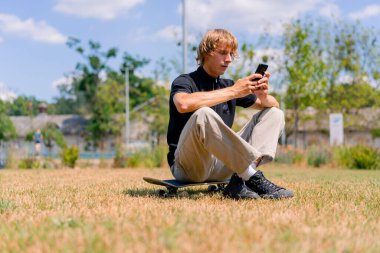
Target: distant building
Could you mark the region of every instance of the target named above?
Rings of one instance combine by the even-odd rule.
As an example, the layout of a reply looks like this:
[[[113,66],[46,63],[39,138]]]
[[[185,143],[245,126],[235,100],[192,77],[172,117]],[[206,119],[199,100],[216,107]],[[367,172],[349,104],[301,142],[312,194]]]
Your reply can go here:
[[[353,110],[344,116],[344,144],[349,145],[364,144],[380,148],[380,138],[372,136],[372,131],[375,129],[380,129],[380,108],[365,108]],[[309,107],[301,113],[302,120],[300,120],[297,138],[297,146],[300,148],[305,148],[311,145],[329,145],[329,113],[321,113],[313,108]],[[286,119],[287,144],[294,145],[294,134],[290,132],[293,130],[293,120],[292,110],[286,110]],[[240,127],[244,125],[248,118],[249,118],[257,111],[244,109],[238,113],[236,124]]]
[[[63,134],[65,136],[65,140],[68,145],[77,145],[81,151],[92,150],[88,146],[84,137],[86,134],[86,126],[89,120],[79,115],[51,115],[47,114],[47,106],[45,103],[41,103],[38,108],[40,113],[36,116],[12,116],[10,117],[17,131],[17,139],[11,142],[22,153],[29,153],[33,150],[32,143],[26,141],[26,136],[37,129],[41,129],[48,123],[54,123]],[[130,124],[130,141],[133,148],[145,147],[149,147],[149,133],[148,126],[140,122],[132,121]],[[115,142],[114,138],[110,137],[106,140],[104,151],[114,151],[115,147]],[[59,148],[55,145],[52,150],[53,153],[59,152]],[[125,139],[123,135],[123,140]]]

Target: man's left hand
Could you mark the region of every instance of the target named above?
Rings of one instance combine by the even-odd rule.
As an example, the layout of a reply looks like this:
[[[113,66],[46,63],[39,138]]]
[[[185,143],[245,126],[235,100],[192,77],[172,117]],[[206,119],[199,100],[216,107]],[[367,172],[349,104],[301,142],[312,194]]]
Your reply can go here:
[[[264,98],[268,95],[269,81],[270,73],[266,71],[264,77],[257,81],[257,86],[256,84],[254,92],[256,96],[260,98]]]

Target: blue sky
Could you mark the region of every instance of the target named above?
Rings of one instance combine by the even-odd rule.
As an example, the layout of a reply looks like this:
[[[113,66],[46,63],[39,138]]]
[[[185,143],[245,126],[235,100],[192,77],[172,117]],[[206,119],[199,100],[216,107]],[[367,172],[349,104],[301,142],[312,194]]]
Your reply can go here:
[[[176,58],[180,61],[181,51],[176,44],[181,38],[182,0],[40,0],[36,1],[24,0],[0,0],[0,99],[9,95],[27,95],[51,102],[53,97],[58,96],[56,85],[64,80],[64,75],[70,73],[74,68],[76,63],[81,60],[79,55],[65,45],[66,39],[70,36],[78,38],[85,42],[89,40],[100,42],[104,49],[116,47],[122,52],[126,51],[133,55],[151,59],[151,63],[143,70],[142,74],[153,76],[152,71],[155,61],[162,57],[168,60]],[[230,29],[241,41],[253,41],[263,30],[277,37],[282,31],[282,23],[299,16],[311,15],[329,17],[333,16],[343,19],[351,20],[360,19],[364,25],[380,29],[380,2],[372,0],[350,1],[337,0],[335,1],[318,0],[187,0],[189,41],[196,43],[200,35],[208,29],[218,27]],[[194,63],[189,65],[189,70],[195,67]]]

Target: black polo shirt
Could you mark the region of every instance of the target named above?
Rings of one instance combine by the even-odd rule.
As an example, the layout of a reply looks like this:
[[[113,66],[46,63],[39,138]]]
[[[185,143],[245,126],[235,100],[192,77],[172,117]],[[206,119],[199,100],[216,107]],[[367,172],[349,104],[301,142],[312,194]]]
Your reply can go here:
[[[180,135],[186,123],[193,113],[194,112],[186,113],[179,113],[176,108],[173,99],[174,95],[179,92],[187,93],[191,93],[205,91],[209,91],[226,88],[234,84],[234,80],[219,78],[213,78],[206,73],[202,66],[195,71],[189,74],[185,74],[181,75],[172,82],[169,104],[169,112],[170,116],[169,121],[167,137],[167,142],[169,146],[169,152],[167,156],[169,165],[172,166],[174,162],[174,155]],[[254,104],[256,100],[256,96],[252,94],[242,98],[233,99],[211,107],[222,119],[227,126],[232,127],[234,119],[236,106],[248,107]]]

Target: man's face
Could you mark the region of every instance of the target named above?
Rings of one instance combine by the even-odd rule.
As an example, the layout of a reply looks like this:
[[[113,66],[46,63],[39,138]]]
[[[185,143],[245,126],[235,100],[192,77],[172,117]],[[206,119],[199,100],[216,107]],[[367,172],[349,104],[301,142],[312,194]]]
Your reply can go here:
[[[224,45],[222,45],[217,47],[215,51],[205,57],[204,63],[203,66],[207,73],[215,78],[223,74],[227,69],[230,63],[232,62],[233,58],[232,53],[230,48]]]

